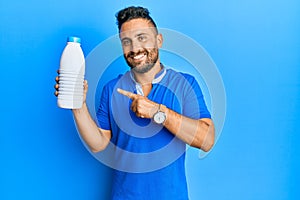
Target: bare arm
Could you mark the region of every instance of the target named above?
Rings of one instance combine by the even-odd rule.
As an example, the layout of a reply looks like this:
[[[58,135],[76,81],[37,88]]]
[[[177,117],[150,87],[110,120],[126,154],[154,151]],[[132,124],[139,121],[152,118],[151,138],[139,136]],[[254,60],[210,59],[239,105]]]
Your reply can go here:
[[[72,111],[80,134],[91,150],[93,152],[98,152],[104,150],[108,144],[110,140],[111,136],[111,131],[109,130],[104,130],[98,127],[90,115],[90,114],[86,105],[86,103],[83,103],[83,105],[81,109],[73,109]]]
[[[166,115],[166,120],[163,125],[172,133],[180,139],[186,143],[194,147],[200,148],[204,151],[209,151],[212,147],[214,143],[214,137],[215,133],[213,121],[209,118],[197,119],[192,119],[179,114],[170,109],[166,108],[162,110]],[[133,101],[131,105],[131,110],[136,113],[137,117],[148,118],[153,118],[153,116],[158,110],[159,106],[160,105],[156,103],[143,96],[119,89],[118,88],[118,92],[132,99]]]
[[[212,147],[214,143],[214,137],[215,133],[213,121],[211,119],[207,118],[199,119],[197,120],[186,117],[175,112],[167,108],[164,112],[166,113],[166,121],[164,122],[164,126],[171,132],[186,143],[194,147],[199,148],[206,152],[210,150]]]
[[[82,108],[78,109],[73,109],[72,112],[79,132],[81,136],[86,143],[88,145],[92,152],[98,152],[104,150],[109,143],[111,136],[111,131],[109,130],[105,130],[98,127],[95,122],[92,118],[88,110],[86,103],[86,94],[88,89],[88,85],[86,80],[84,83],[84,95]],[[55,86],[56,91],[55,94],[57,97],[58,93],[58,89],[59,85],[57,84]],[[60,78],[56,77],[56,78],[56,82],[58,83]]]

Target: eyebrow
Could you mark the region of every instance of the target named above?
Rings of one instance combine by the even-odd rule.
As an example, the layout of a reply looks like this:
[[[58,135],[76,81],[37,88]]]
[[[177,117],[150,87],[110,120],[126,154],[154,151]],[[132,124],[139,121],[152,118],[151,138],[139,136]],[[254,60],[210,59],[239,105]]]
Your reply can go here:
[[[121,38],[121,41],[128,40],[132,40],[128,37],[123,37],[125,38]]]
[[[134,34],[134,38],[136,38],[143,35],[148,35],[146,36],[151,35],[149,33],[141,32],[139,34],[138,32],[135,36]],[[133,40],[129,37],[125,37],[120,39],[122,40],[120,41],[129,40]]]
[[[140,34],[136,34],[135,37],[138,37],[142,35],[150,35],[147,33],[138,33]]]

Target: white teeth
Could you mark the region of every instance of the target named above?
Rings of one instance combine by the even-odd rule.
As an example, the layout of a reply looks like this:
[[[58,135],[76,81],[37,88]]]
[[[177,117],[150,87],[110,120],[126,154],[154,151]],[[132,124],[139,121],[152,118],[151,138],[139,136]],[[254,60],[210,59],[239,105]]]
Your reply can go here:
[[[142,54],[138,54],[140,55],[134,56],[134,59],[138,59],[137,60],[142,58],[146,55]]]

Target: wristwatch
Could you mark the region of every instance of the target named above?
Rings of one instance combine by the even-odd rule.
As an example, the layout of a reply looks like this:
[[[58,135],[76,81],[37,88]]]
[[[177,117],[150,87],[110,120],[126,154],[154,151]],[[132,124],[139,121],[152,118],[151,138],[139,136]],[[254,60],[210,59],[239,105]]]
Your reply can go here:
[[[165,115],[166,106],[165,106],[161,104],[160,104],[157,112],[153,115],[153,119],[155,123],[159,124],[163,124],[166,120],[166,113]]]

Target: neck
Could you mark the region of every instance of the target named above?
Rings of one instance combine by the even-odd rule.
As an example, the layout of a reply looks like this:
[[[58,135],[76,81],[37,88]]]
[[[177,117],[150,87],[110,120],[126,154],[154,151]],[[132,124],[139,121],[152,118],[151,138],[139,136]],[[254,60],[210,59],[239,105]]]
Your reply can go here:
[[[136,81],[142,85],[152,84],[152,82],[154,79],[156,74],[160,72],[161,71],[161,67],[160,62],[158,59],[157,61],[151,70],[145,73],[138,73],[133,71],[134,77]]]

